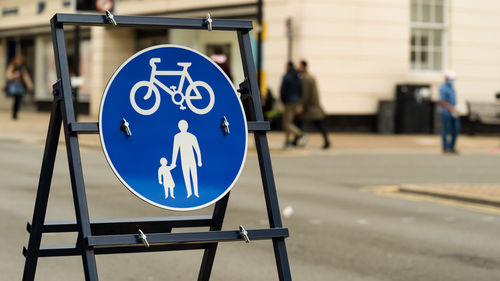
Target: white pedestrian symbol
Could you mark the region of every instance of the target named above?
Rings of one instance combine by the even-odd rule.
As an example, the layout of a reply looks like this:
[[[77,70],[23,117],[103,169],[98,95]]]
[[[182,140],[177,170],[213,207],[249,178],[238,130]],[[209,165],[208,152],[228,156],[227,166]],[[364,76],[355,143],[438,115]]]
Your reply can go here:
[[[197,166],[202,167],[201,155],[199,145],[196,136],[188,132],[187,133],[188,123],[184,120],[180,120],[178,123],[179,132],[174,137],[172,157],[172,166],[175,167],[176,165],[178,153],[180,149],[180,158],[188,199],[192,194],[194,190],[194,196],[199,197],[198,190],[198,182],[196,160],[197,158]],[[191,186],[191,177],[192,179],[192,189]],[[194,157],[196,152],[196,158]]]
[[[167,166],[168,162],[166,158],[162,157],[160,160],[161,165],[159,169],[158,170],[158,178],[159,184],[163,184],[164,188],[165,196],[165,198],[168,198],[169,192],[170,190],[170,194],[173,199],[175,199],[174,195],[174,191],[175,183],[173,179],[170,171],[176,167],[173,163],[171,166]]]
[[[152,69],[149,81],[139,81],[133,86],[130,92],[130,102],[135,111],[143,115],[150,115],[156,112],[160,104],[160,94],[158,86],[166,92],[171,95],[171,99],[174,104],[179,105],[180,110],[185,110],[184,102],[186,102],[187,107],[194,113],[202,115],[207,113],[213,108],[215,100],[213,89],[205,81],[193,81],[187,69],[193,64],[190,62],[178,62],[177,65],[183,68],[179,70],[160,71],[156,69],[156,63],[161,62],[161,58],[151,58],[149,62]],[[154,92],[154,103],[152,107],[147,109],[144,109],[138,106],[136,100],[136,96],[137,90],[142,87],[146,87],[147,91],[143,98],[144,100],[148,100]],[[159,80],[158,80],[156,76],[180,76],[180,80],[178,85],[168,87]],[[205,107],[193,105],[192,100],[201,100],[204,99],[207,103]],[[208,94],[208,102],[207,98],[203,98],[200,89],[204,89],[203,93]],[[188,86],[183,94],[184,83],[187,79]]]

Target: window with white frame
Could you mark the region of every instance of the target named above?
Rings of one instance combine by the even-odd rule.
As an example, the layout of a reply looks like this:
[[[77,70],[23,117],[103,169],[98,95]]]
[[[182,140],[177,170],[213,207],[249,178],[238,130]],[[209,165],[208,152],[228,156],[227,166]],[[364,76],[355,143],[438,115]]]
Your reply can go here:
[[[446,49],[445,47],[446,21],[446,5],[447,0],[411,0],[411,23],[410,54],[410,64],[412,70],[435,71],[439,71],[443,69]]]

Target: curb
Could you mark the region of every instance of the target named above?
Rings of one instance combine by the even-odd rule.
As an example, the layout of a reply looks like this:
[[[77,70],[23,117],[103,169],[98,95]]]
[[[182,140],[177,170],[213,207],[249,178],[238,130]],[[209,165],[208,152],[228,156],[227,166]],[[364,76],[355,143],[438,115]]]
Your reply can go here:
[[[482,195],[460,192],[449,190],[445,191],[428,186],[406,185],[398,186],[398,192],[404,193],[408,193],[424,195],[437,197],[472,203],[492,206],[496,207],[500,207],[500,198],[493,198]]]

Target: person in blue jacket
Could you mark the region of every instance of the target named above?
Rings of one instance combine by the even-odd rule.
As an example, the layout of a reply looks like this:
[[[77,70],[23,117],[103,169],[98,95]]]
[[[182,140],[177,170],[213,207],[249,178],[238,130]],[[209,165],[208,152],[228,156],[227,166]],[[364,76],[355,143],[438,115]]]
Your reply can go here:
[[[283,120],[283,128],[285,132],[285,143],[284,147],[287,148],[294,145],[294,140],[298,139],[301,146],[305,140],[305,136],[301,129],[294,124],[294,120],[301,100],[301,94],[302,88],[301,81],[295,68],[293,62],[288,62],[286,66],[286,72],[283,77],[280,92],[281,99],[284,105]],[[291,138],[292,134],[294,138]]]
[[[460,119],[459,114],[456,108],[456,93],[454,88],[455,76],[456,76],[454,71],[447,71],[445,74],[445,82],[441,84],[439,91],[439,103],[440,107],[439,112],[442,124],[441,132],[443,153],[458,153],[455,148],[456,142],[460,129]]]

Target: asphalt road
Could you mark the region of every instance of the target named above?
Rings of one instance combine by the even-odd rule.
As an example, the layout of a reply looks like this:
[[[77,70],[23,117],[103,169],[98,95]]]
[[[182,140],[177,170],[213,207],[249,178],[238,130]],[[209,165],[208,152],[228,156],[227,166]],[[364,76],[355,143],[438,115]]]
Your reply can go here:
[[[317,280],[448,280],[500,280],[500,211],[492,209],[477,210],[466,204],[449,204],[440,200],[426,200],[418,197],[379,193],[369,187],[411,183],[500,183],[500,154],[466,154],[458,156],[445,156],[430,152],[337,152],[333,150],[328,152],[314,151],[309,153],[293,152],[273,154],[273,161],[281,208],[292,214],[284,218],[284,225],[290,228],[291,237],[286,240],[294,280],[312,281]],[[21,280],[24,261],[21,250],[28,240],[25,224],[32,216],[43,147],[39,145],[0,140],[0,246],[0,280]],[[90,214],[92,219],[181,215],[151,206],[131,194],[116,179],[107,165],[101,151],[86,149],[82,153]],[[110,255],[97,257],[100,280],[195,280],[202,255],[201,251],[144,254]],[[277,280],[272,245],[269,241],[253,241],[249,244],[238,242],[220,244],[211,280]],[[243,174],[231,194],[224,229],[236,229],[241,224],[248,228],[266,227],[267,220],[256,155],[250,152]],[[47,216],[48,220],[65,220],[74,218],[74,213],[65,150],[59,150]],[[84,280],[80,257],[64,258],[43,258],[39,261],[36,280]],[[60,235],[44,235],[43,244],[73,243],[76,236],[72,234]],[[211,214],[210,208],[188,214]]]

